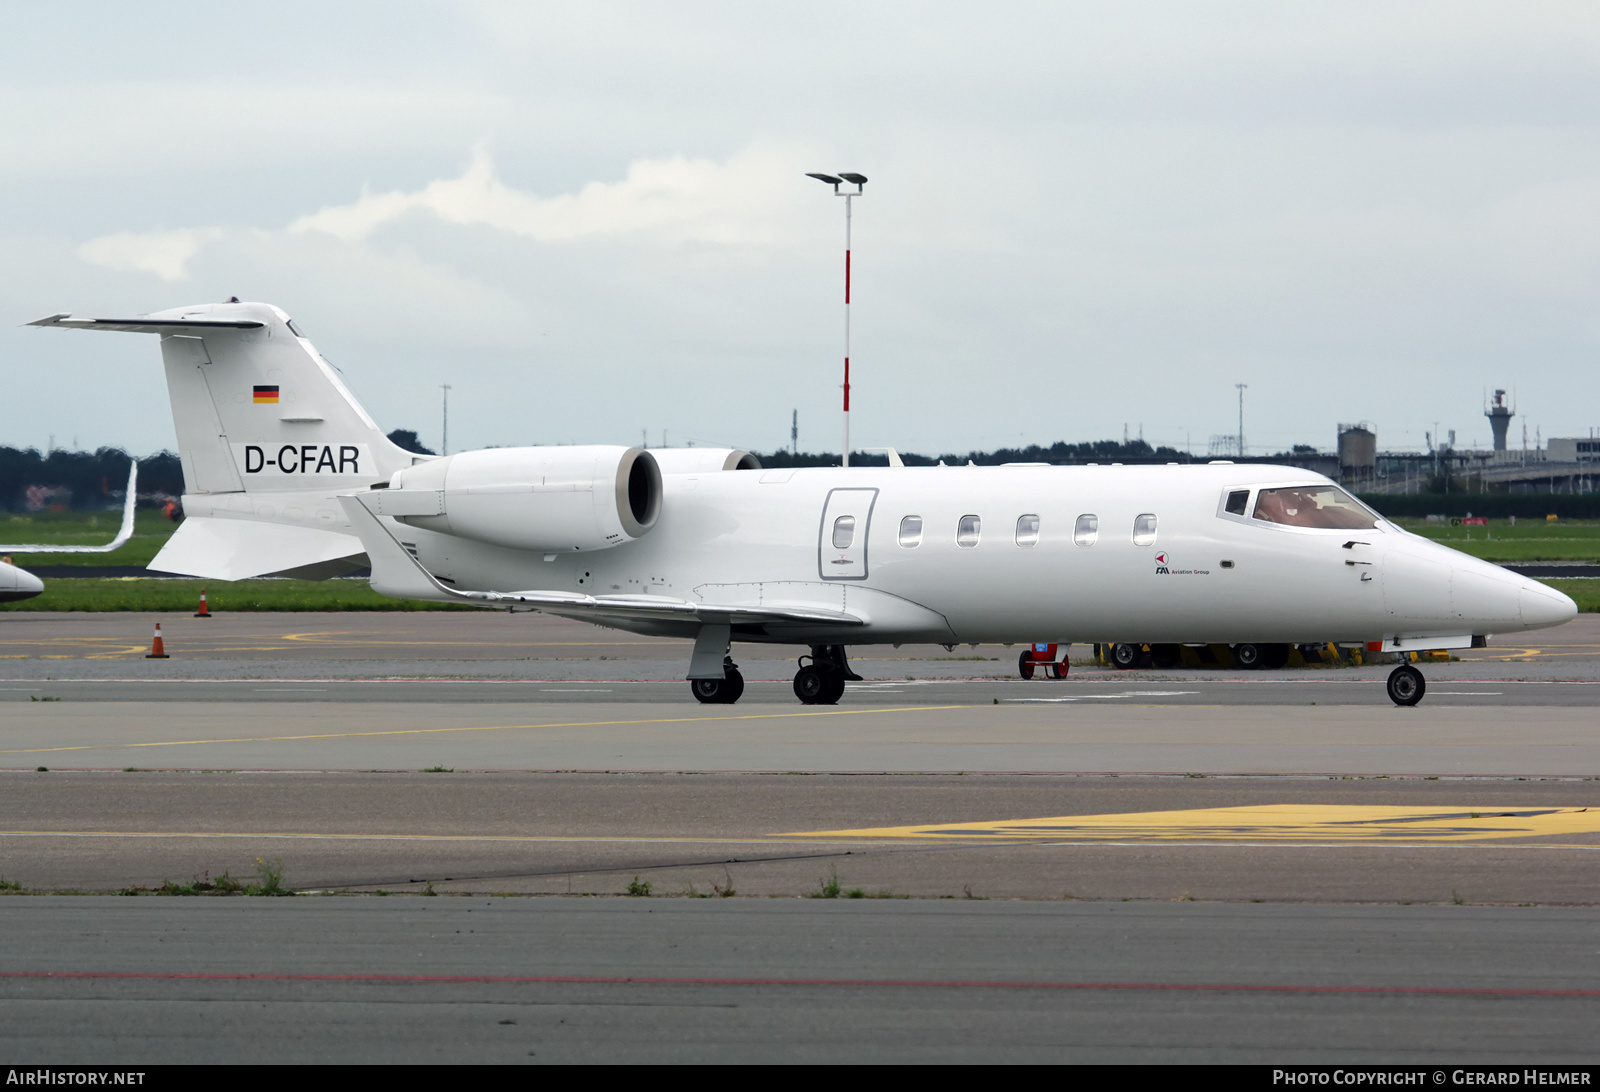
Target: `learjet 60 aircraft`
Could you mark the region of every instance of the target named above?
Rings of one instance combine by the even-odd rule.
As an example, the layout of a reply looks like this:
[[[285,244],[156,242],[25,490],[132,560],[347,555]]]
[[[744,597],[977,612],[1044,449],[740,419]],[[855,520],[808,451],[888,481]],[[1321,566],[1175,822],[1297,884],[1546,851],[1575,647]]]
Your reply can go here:
[[[13,602],[35,597],[44,591],[43,581],[36,575],[13,564],[8,555],[15,553],[39,554],[94,553],[109,553],[119,548],[132,536],[135,516],[137,461],[131,463],[120,528],[110,543],[98,546],[65,546],[49,544],[22,544],[0,545],[0,575],[0,602]]]
[[[373,588],[388,596],[540,611],[639,633],[693,639],[687,679],[700,702],[736,702],[744,682],[730,655],[731,641],[809,645],[793,684],[802,703],[837,703],[851,674],[845,648],[864,644],[1029,642],[1044,633],[1064,642],[1186,643],[1347,642],[1392,652],[1479,647],[1488,636],[1558,625],[1575,616],[1574,601],[1546,586],[1413,535],[1378,516],[1325,478],[1296,468],[1264,465],[910,467],[765,470],[740,450],[569,446],[488,449],[438,457],[414,456],[391,443],[286,313],[270,304],[233,303],[187,307],[127,320],[50,316],[33,325],[158,334],[185,478],[184,521],[150,568],[225,580],[275,574],[323,578],[371,564]],[[1426,685],[1416,668],[1404,663],[1388,677],[1388,695],[1400,705],[1416,704]]]

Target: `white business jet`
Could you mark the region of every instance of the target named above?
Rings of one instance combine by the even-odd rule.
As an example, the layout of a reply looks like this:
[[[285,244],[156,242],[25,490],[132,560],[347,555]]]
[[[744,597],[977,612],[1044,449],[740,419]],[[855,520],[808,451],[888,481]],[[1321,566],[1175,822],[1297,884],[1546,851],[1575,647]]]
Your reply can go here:
[[[39,554],[106,553],[114,551],[128,541],[133,531],[136,494],[137,460],[131,462],[121,527],[110,543],[99,546],[65,546],[50,544],[22,544],[0,545],[0,575],[0,602],[11,602],[23,600],[39,595],[44,591],[43,581],[36,575],[13,564],[8,556],[16,553]]]
[[[745,684],[729,653],[732,641],[808,644],[793,689],[806,704],[838,702],[851,674],[845,646],[894,643],[1026,643],[1042,632],[1073,642],[1171,643],[1358,642],[1390,652],[1478,647],[1491,635],[1555,626],[1575,617],[1574,601],[1546,586],[1413,535],[1376,515],[1327,479],[1296,468],[1261,465],[910,467],[764,470],[746,453],[730,449],[645,450],[620,446],[524,447],[416,457],[392,444],[283,310],[261,303],[185,307],[129,320],[50,316],[33,325],[159,334],[185,479],[185,520],[150,568],[226,580],[270,574],[324,577],[371,564],[373,588],[389,596],[535,610],[639,633],[693,639],[687,679],[700,702],[736,702]],[[1416,704],[1426,683],[1409,663],[1390,674],[1387,693],[1399,705]]]

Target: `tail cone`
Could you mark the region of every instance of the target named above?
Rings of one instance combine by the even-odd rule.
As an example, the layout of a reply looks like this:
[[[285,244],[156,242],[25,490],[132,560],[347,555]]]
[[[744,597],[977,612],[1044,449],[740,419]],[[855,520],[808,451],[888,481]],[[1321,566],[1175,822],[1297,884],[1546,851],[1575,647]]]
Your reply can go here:
[[[164,651],[164,645],[161,630],[161,626],[158,621],[154,627],[154,632],[151,652],[144,658],[155,659],[171,658]]]

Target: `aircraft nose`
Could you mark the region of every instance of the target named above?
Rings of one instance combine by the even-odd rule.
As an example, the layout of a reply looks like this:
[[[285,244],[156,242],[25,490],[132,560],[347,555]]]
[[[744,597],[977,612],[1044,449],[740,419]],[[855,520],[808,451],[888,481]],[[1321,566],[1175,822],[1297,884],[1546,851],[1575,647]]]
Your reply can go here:
[[[14,601],[29,598],[41,594],[44,590],[44,585],[41,579],[27,571],[8,564],[0,563],[0,600]]]
[[[1578,612],[1574,599],[1546,585],[1529,580],[1522,588],[1519,595],[1521,617],[1524,625],[1529,628],[1540,628],[1560,625],[1573,619]]]

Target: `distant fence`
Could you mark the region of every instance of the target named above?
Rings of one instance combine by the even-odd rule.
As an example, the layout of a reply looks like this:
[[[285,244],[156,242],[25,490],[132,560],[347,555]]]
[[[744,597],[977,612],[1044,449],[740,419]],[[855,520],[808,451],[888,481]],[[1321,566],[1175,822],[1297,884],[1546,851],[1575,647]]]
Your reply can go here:
[[[1542,519],[1551,513],[1566,519],[1600,519],[1600,494],[1521,494],[1416,493],[1399,495],[1365,494],[1359,499],[1383,515],[1393,517],[1421,517],[1431,514],[1459,517],[1469,514],[1491,518]]]

